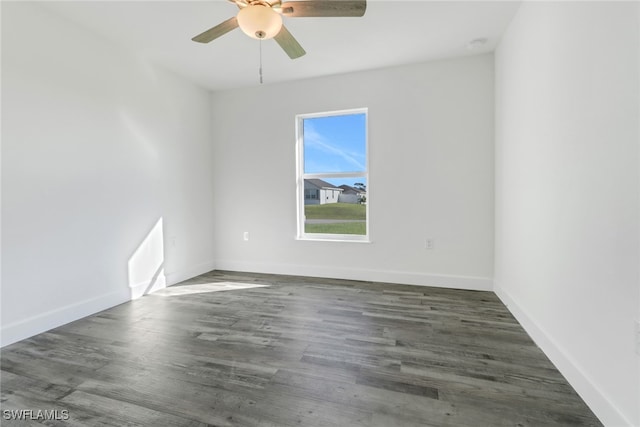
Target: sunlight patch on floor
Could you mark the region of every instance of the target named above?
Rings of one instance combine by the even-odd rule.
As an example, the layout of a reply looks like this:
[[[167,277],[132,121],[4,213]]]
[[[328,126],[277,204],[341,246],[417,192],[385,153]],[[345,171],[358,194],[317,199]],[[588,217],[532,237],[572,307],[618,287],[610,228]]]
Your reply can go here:
[[[177,296],[202,293],[248,289],[255,288],[268,287],[271,285],[245,283],[229,282],[216,282],[214,283],[209,283],[178,286],[173,286],[156,291],[153,295],[164,296]]]

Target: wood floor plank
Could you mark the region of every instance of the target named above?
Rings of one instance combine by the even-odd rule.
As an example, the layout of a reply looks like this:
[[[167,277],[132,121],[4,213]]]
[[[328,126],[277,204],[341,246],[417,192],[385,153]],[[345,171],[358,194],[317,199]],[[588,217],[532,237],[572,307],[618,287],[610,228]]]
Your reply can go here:
[[[271,427],[304,426],[355,426],[378,427],[401,426],[601,426],[600,422],[493,293],[372,282],[219,271],[211,271],[174,287],[118,306],[1,349],[1,405],[8,410],[69,410],[70,420],[46,421],[47,425],[96,426],[251,426]],[[43,421],[3,420],[3,425],[42,425]]]
[[[58,401],[61,405],[65,405],[73,416],[74,423],[79,426],[91,425],[96,426],[132,426],[136,425],[140,426],[159,425],[169,427],[206,427],[208,424],[180,417],[161,411],[149,409],[138,405],[76,390]]]

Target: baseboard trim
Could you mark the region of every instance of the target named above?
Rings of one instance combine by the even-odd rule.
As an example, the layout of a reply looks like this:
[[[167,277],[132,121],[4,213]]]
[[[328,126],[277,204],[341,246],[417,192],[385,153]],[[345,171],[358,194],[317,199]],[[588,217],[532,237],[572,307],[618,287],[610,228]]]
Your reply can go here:
[[[162,272],[154,279],[153,283],[146,282],[133,284],[121,291],[115,291],[49,311],[35,316],[5,325],[0,328],[0,348],[82,318],[129,301],[145,293],[150,293],[157,289],[172,285],[215,269],[215,263],[211,261],[198,264],[190,268],[167,274]]]
[[[633,426],[632,422],[611,402],[590,377],[581,367],[547,331],[542,328],[528,312],[506,291],[496,283],[493,290],[496,294],[545,354],[562,374],[603,424],[607,426]]]
[[[214,270],[216,267],[216,261],[207,261],[195,265],[189,268],[182,270],[175,271],[170,273],[165,273],[166,283],[167,287],[173,285],[207,272]]]
[[[154,292],[157,290],[165,288],[167,285],[166,280],[166,276],[162,273],[160,273],[151,280],[146,282],[142,282],[130,285],[131,300],[137,299],[143,296]]]
[[[1,346],[3,347],[38,334],[104,310],[129,301],[129,296],[125,288],[122,292],[115,291],[46,312],[38,315],[2,326],[1,331]]]
[[[216,269],[244,272],[306,276],[311,277],[321,277],[337,279],[357,280],[403,284],[471,290],[488,291],[493,291],[493,278],[484,277],[430,274],[415,272],[407,272],[392,270],[380,270],[338,267],[317,266],[292,264],[249,262],[229,260],[217,260],[215,264]]]

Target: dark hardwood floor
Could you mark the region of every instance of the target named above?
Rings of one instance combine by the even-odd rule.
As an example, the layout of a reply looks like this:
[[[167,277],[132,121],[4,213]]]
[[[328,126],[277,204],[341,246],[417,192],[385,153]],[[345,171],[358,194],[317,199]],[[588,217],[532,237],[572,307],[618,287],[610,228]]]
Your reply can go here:
[[[602,425],[493,293],[363,282],[215,271],[6,347],[1,352],[2,425],[42,425],[35,421],[6,421],[8,410],[57,410],[59,421],[40,421],[47,425],[102,426],[409,426],[501,426]]]

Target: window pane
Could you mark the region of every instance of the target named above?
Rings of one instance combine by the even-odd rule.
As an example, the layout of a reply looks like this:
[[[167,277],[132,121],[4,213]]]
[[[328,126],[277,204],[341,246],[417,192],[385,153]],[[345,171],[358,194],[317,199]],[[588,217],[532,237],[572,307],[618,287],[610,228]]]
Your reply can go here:
[[[364,113],[308,118],[303,119],[304,157],[304,173],[364,172],[366,168],[366,117]]]
[[[351,178],[331,179],[324,180],[318,179],[304,179],[305,209],[304,233],[339,234],[366,235],[366,206],[367,200],[366,181],[364,177]]]

